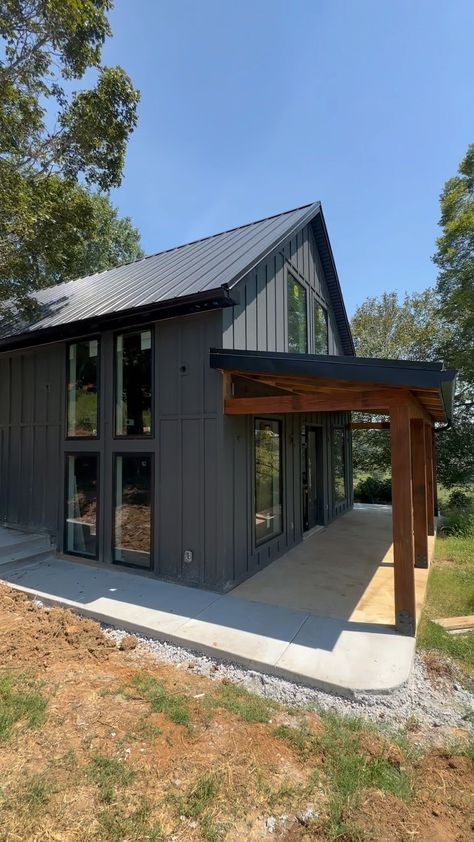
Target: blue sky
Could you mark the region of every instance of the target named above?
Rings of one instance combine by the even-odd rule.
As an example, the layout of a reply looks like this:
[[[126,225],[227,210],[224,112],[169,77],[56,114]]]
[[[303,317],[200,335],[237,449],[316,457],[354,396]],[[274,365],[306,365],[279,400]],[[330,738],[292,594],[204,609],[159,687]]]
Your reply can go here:
[[[431,259],[436,243],[440,188],[456,169],[474,135],[474,2],[468,0],[351,0],[178,0],[117,0],[111,19],[114,35],[103,52],[106,63],[123,65],[141,92],[139,124],[130,141],[123,184],[112,196],[121,213],[130,215],[141,232],[144,249],[148,254],[319,199],[323,206],[349,314],[368,296],[391,290],[420,290],[434,283],[436,274]]]

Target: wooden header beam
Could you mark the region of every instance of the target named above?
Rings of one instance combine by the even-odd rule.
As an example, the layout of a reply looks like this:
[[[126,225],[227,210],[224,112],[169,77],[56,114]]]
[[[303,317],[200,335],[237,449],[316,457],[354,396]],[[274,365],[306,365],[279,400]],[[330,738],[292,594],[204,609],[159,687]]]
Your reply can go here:
[[[390,423],[387,421],[378,422],[368,421],[361,421],[357,422],[351,422],[351,430],[390,430]]]
[[[349,392],[342,390],[335,390],[329,394],[318,393],[301,395],[298,394],[241,398],[225,398],[224,403],[224,413],[230,415],[282,414],[300,412],[310,412],[367,411],[388,414],[391,405],[403,406],[409,406],[409,395],[398,392],[394,395],[390,390],[376,389],[360,392]]]

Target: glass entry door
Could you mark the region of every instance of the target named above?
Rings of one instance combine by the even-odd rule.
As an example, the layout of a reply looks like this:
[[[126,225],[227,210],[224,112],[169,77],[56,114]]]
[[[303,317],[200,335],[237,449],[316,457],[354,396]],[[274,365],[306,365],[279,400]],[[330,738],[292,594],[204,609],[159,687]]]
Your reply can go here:
[[[302,477],[303,507],[303,530],[307,531],[323,523],[323,455],[322,450],[323,432],[321,427],[306,425],[303,430]]]

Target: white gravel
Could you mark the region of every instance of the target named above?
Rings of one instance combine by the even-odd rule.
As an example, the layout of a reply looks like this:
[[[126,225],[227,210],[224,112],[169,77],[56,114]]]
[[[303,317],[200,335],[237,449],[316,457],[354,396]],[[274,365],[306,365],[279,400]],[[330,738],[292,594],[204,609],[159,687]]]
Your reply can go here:
[[[474,695],[459,683],[448,679],[431,680],[422,657],[417,653],[411,677],[404,687],[390,694],[357,694],[350,699],[298,684],[196,653],[181,647],[134,634],[138,644],[136,653],[145,652],[152,655],[157,661],[175,665],[179,669],[187,669],[216,681],[228,680],[240,685],[252,692],[290,707],[300,707],[315,710],[332,711],[365,719],[401,729],[408,725],[415,730],[420,739],[435,739],[451,729],[463,728],[474,732]],[[119,645],[121,640],[129,633],[103,625],[105,634]]]

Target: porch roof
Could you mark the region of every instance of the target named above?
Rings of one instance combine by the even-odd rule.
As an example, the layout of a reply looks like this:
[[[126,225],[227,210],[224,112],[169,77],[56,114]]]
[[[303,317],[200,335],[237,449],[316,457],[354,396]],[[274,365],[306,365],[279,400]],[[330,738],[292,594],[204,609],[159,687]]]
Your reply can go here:
[[[358,411],[388,413],[392,405],[407,398],[420,405],[422,411],[434,421],[449,421],[452,417],[452,406],[456,371],[452,369],[445,369],[442,362],[413,361],[275,352],[216,349],[210,349],[210,367],[229,373],[235,378],[252,379],[268,389],[254,396],[227,397],[225,410],[229,414],[251,414],[255,412]]]

